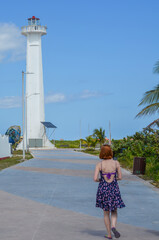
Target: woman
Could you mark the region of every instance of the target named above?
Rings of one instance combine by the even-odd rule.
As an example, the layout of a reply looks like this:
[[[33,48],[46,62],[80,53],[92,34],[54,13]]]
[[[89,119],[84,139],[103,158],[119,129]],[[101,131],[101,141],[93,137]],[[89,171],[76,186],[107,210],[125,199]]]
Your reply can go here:
[[[120,233],[116,230],[117,216],[117,208],[121,208],[126,206],[121,198],[120,192],[117,180],[121,180],[122,179],[122,175],[120,165],[118,161],[113,160],[113,153],[110,146],[108,145],[103,145],[100,152],[99,157],[99,158],[103,160],[97,164],[95,169],[94,176],[94,181],[99,183],[96,200],[96,207],[99,207],[103,209],[104,213],[104,221],[107,231],[108,235],[105,235],[105,238],[110,239],[112,239],[111,233],[111,229],[117,239],[120,237]],[[100,180],[99,177],[99,172],[100,174]]]

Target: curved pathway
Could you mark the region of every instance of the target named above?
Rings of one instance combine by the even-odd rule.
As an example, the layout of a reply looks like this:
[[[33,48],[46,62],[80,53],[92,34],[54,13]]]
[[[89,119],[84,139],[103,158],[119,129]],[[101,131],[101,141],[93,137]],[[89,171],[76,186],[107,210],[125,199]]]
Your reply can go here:
[[[0,228],[0,239],[7,240],[49,240],[53,239],[55,240],[62,239],[66,240],[71,239],[76,240],[81,239],[85,240],[102,239],[106,231],[104,226],[102,213],[101,209],[95,207],[95,200],[97,187],[98,183],[93,183],[93,174],[95,165],[99,160],[97,157],[82,153],[75,152],[72,150],[32,150],[34,158],[4,170],[0,171],[0,205],[1,209]],[[123,200],[127,207],[119,210],[119,219],[118,227],[121,232],[121,239],[137,240],[159,239],[159,190],[137,177],[132,175],[127,171],[123,169],[123,180],[119,182]]]

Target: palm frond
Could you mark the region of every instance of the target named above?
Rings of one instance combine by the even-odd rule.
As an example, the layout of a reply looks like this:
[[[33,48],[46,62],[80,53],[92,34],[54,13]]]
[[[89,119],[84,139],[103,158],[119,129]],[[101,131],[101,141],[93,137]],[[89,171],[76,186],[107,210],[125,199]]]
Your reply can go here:
[[[159,59],[154,66],[153,71],[153,73],[157,73],[158,75],[159,71]]]
[[[159,112],[159,103],[154,103],[152,104],[151,104],[142,109],[136,116],[137,117],[139,117],[147,115],[151,115],[157,112]]]
[[[105,129],[104,131],[101,127],[98,129],[94,129],[93,134],[93,136],[99,139],[101,140],[99,141],[103,141],[103,140],[105,137]]]
[[[147,129],[155,126],[159,127],[159,118],[155,120],[151,123],[144,129]]]
[[[140,105],[144,105],[148,103],[148,104],[152,103],[159,102],[159,83],[158,85],[153,88],[155,89],[145,92],[145,93],[139,105],[140,107]]]

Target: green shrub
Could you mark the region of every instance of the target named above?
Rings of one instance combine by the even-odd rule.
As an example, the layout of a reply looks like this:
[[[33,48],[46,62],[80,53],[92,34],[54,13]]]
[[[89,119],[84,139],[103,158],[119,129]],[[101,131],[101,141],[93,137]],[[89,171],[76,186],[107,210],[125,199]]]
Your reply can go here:
[[[145,157],[146,159],[146,167],[145,178],[150,179],[158,183],[159,183],[159,130],[150,129],[146,130],[145,129],[141,132],[136,132],[133,136],[129,136],[120,140],[112,140],[112,144],[114,155],[119,161],[124,168],[127,168],[132,170],[133,166],[133,161],[134,157],[138,156],[139,157]]]

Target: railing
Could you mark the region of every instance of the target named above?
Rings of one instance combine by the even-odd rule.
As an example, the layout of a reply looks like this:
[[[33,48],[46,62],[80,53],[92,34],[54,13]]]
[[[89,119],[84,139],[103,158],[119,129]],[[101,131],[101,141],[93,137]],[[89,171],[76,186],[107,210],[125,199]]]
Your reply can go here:
[[[42,32],[46,32],[47,27],[45,26],[36,25],[32,25],[30,26],[25,26],[21,27],[22,32],[28,32],[31,31],[29,32],[37,31]]]

